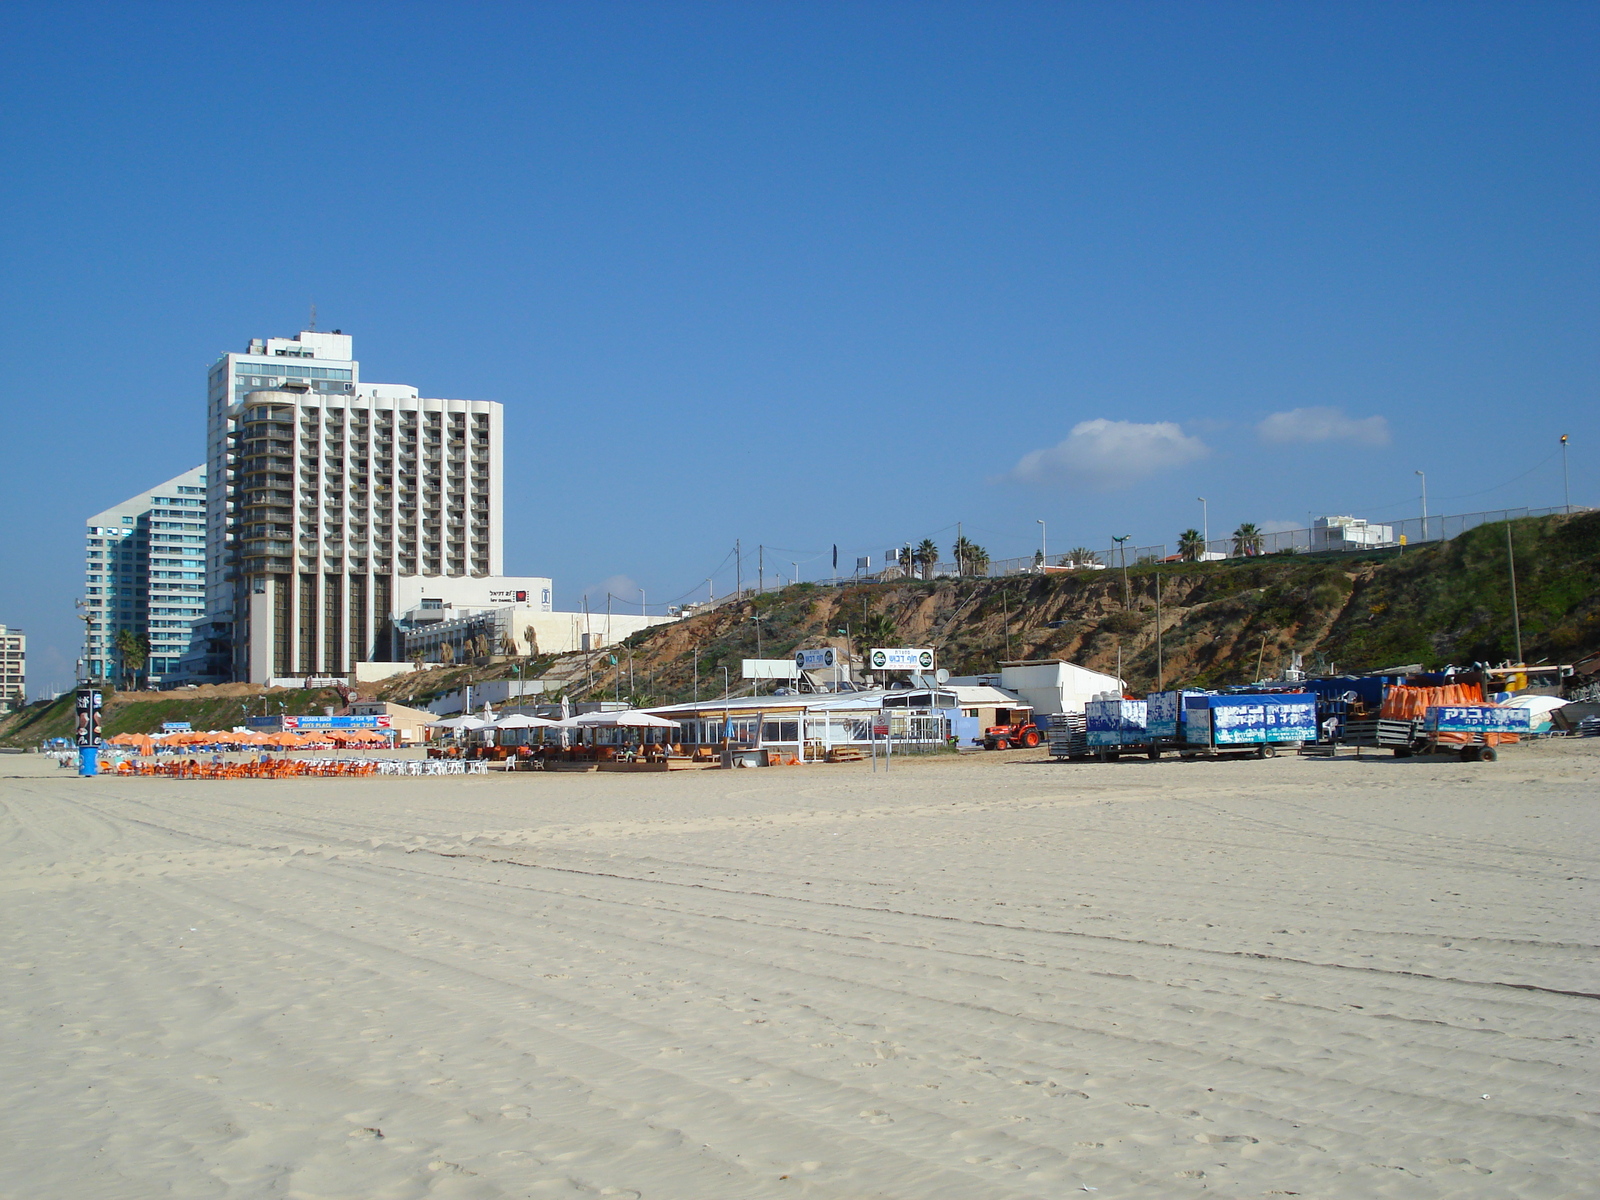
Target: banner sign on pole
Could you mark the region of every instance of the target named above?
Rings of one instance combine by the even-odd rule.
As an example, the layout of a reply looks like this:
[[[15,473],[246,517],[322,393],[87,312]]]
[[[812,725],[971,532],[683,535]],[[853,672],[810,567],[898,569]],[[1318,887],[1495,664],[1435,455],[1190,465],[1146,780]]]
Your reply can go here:
[[[84,688],[77,691],[75,699],[75,709],[76,723],[75,736],[76,744],[81,747],[100,745],[101,714],[103,698],[101,690],[90,688]]]
[[[915,671],[932,670],[934,663],[934,653],[932,649],[903,648],[872,648],[868,657],[868,664],[872,670],[883,671]]]
[[[838,664],[838,652],[832,647],[796,651],[795,662],[801,670],[831,669]]]

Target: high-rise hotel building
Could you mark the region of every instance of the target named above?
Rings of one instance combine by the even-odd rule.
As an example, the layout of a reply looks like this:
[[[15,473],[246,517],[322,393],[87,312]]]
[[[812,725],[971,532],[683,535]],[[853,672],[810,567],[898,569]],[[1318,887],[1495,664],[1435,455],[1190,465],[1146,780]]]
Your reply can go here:
[[[9,629],[4,625],[0,625],[0,715],[5,715],[24,705],[26,698],[26,637],[20,629]]]
[[[398,660],[391,618],[452,579],[482,579],[502,573],[502,406],[496,402],[421,398],[414,387],[362,382],[349,335],[304,330],[292,339],[251,340],[246,352],[224,355],[210,370],[208,402],[208,617],[189,668],[195,676],[262,682],[280,677],[351,674],[357,662]]]
[[[81,614],[85,622],[84,665],[88,679],[120,678],[133,673],[153,684],[171,679],[189,645],[191,625],[205,612],[206,468],[197,467],[86,519],[85,536],[85,583]],[[135,673],[116,647],[117,635],[123,631],[145,640],[147,655]]]

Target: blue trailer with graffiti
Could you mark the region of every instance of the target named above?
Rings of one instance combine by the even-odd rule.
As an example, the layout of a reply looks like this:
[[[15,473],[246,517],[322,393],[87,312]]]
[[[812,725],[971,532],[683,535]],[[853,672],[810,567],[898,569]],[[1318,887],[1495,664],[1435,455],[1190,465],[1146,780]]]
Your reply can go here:
[[[1149,749],[1150,737],[1147,729],[1148,706],[1146,701],[1117,699],[1113,700],[1089,700],[1085,707],[1086,742],[1089,752],[1102,759],[1113,758],[1128,752],[1146,753]]]
[[[1226,753],[1252,753],[1258,757],[1273,757],[1277,746],[1317,740],[1317,696],[1309,692],[1220,695],[1190,694],[1183,696],[1183,754],[1188,757]]]

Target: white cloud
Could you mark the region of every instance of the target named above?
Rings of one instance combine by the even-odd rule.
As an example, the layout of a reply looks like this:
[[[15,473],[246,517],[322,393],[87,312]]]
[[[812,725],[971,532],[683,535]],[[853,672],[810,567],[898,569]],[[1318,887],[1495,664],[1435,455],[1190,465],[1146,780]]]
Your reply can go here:
[[[1256,426],[1262,440],[1271,443],[1309,443],[1333,441],[1344,441],[1371,446],[1389,445],[1390,433],[1386,419],[1380,416],[1357,419],[1347,417],[1341,409],[1330,407],[1305,407],[1270,415]]]
[[[1163,471],[1178,467],[1208,455],[1211,451],[1198,437],[1186,436],[1178,424],[1170,422],[1139,423],[1098,418],[1077,424],[1066,439],[1054,446],[1033,451],[1023,456],[1008,476],[1015,481],[1046,484],[1065,483],[1105,490],[1128,486]]]

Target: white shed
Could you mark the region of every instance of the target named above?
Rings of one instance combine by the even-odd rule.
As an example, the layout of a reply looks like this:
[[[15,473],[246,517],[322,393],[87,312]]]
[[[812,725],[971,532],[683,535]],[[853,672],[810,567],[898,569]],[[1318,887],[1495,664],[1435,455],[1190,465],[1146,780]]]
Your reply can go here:
[[[1115,677],[1061,660],[1034,660],[1002,663],[997,673],[950,679],[951,685],[998,687],[1015,694],[1032,706],[1035,715],[1040,717],[1059,712],[1084,712],[1087,701],[1106,692],[1121,693],[1126,685]]]

